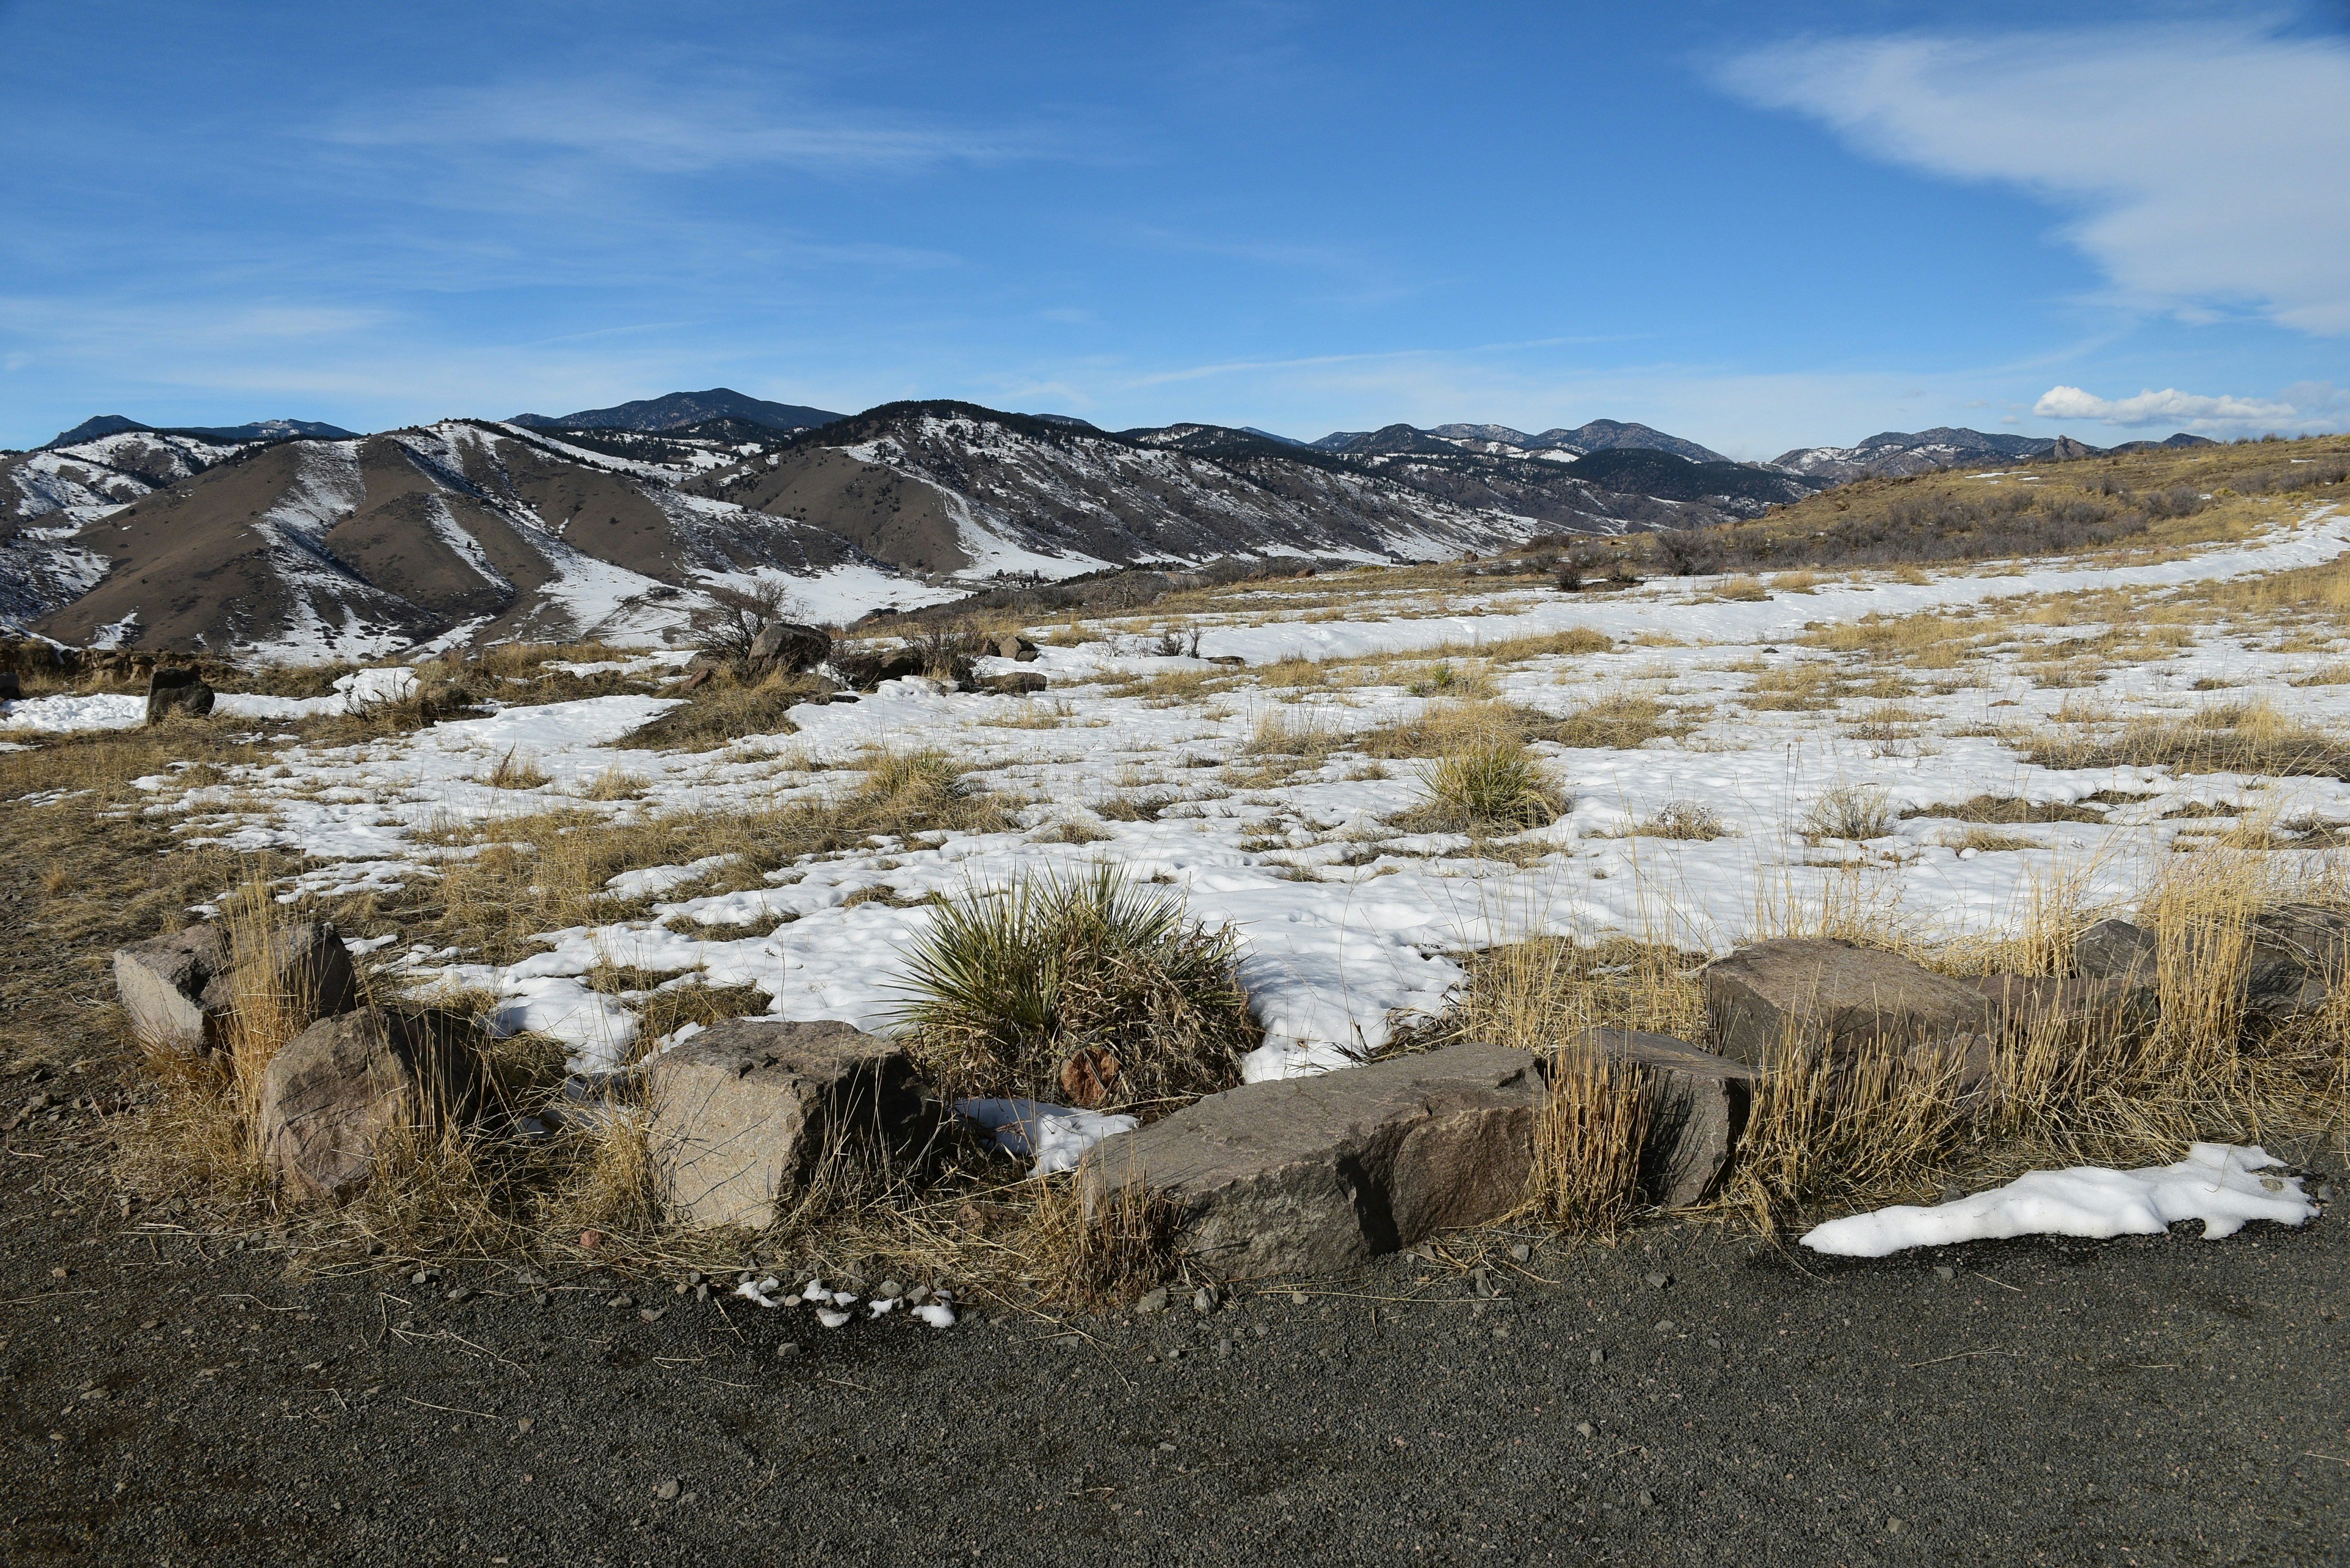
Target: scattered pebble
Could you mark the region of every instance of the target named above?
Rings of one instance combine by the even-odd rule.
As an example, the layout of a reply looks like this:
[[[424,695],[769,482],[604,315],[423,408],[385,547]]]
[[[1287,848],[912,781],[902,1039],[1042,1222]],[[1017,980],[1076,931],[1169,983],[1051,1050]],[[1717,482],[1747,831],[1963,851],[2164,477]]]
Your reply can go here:
[[[614,1309],[627,1309],[634,1307],[636,1303],[633,1297],[626,1293],[619,1293],[608,1300],[608,1307]]]
[[[1606,1358],[1605,1350],[1595,1348],[1589,1354],[1588,1360],[1590,1366],[1596,1366],[1604,1365]]]
[[[517,1432],[525,1435],[529,1433],[535,1428],[535,1419],[527,1417],[517,1419],[516,1427]]]
[[[1195,1312],[1204,1314],[1215,1310],[1217,1300],[1213,1286],[1202,1285],[1193,1293],[1192,1305]]]
[[[1294,1290],[1290,1294],[1290,1299],[1293,1304],[1301,1306],[1308,1304],[1309,1299],[1305,1293]]]
[[[1934,1272],[1936,1278],[1946,1282],[1954,1282],[1956,1276],[1954,1268],[1949,1265],[1935,1265]]]
[[[796,1358],[801,1353],[801,1346],[795,1342],[785,1342],[776,1345],[775,1354],[776,1359],[785,1361]]]
[[[1906,1529],[1905,1521],[1898,1518],[1888,1518],[1886,1521],[1885,1528],[1887,1533],[1899,1533]]]
[[[598,1249],[604,1244],[605,1236],[599,1230],[584,1230],[579,1236],[579,1244],[583,1249],[591,1250]]]
[[[1670,1276],[1661,1272],[1651,1272],[1645,1275],[1645,1282],[1652,1288],[1659,1290],[1667,1288],[1670,1282]]]
[[[643,1308],[639,1310],[639,1315],[641,1321],[650,1324],[657,1321],[663,1316],[668,1309]]]
[[[679,1497],[681,1490],[681,1483],[675,1478],[662,1480],[654,1490],[654,1494],[658,1500],[664,1501],[674,1501]]]
[[[1642,1510],[1652,1508],[1656,1505],[1656,1501],[1652,1491],[1643,1488],[1638,1494],[1638,1504]]]
[[[1523,1264],[1530,1260],[1533,1249],[1526,1243],[1516,1243],[1508,1248],[1508,1254],[1513,1262]]]
[[[881,1282],[876,1293],[882,1298],[902,1298],[906,1293],[906,1288],[898,1281],[891,1279]]]
[[[1590,1438],[1596,1436],[1596,1429],[1592,1423],[1586,1420],[1578,1422],[1574,1428],[1578,1435],[1586,1438]]]
[[[1678,1332],[1679,1326],[1675,1321],[1668,1319],[1659,1321],[1654,1331],[1661,1334],[1669,1334]]]
[[[1165,1286],[1157,1286],[1145,1293],[1136,1303],[1136,1312],[1145,1314],[1156,1314],[1167,1310],[1170,1300],[1169,1292]]]

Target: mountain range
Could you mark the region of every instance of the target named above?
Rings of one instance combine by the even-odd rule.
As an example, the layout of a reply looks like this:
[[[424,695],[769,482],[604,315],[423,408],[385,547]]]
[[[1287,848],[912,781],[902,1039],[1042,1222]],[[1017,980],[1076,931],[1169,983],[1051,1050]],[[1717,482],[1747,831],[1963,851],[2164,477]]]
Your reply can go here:
[[[2068,459],[2160,447],[2174,448],[2214,444],[2208,439],[2180,431],[2160,441],[2137,441],[2108,449],[2090,446],[2067,437],[2036,438],[1989,433],[1964,428],[1938,427],[1919,433],[1881,432],[1852,447],[1798,448],[1782,454],[1771,466],[1793,473],[1839,483],[1860,478],[1902,475],[1950,467],[1983,467],[2050,457]]]
[[[1685,527],[1760,514],[1850,478],[1951,461],[2009,462],[2058,452],[2051,442],[1948,429],[1789,453],[1776,464],[1744,464],[1648,427],[1607,421],[1531,434],[1501,425],[1392,426],[1305,442],[1254,430],[1190,423],[1108,432],[1071,416],[1014,414],[955,401],[896,402],[848,417],[712,389],[547,419],[456,420],[366,436],[294,421],[169,431],[104,415],[31,453],[0,454],[0,624],[74,643],[352,657],[507,638],[654,638],[680,625],[712,583],[779,579],[822,619],[943,601],[990,583],[1231,556],[1419,561],[1503,549],[1539,535]]]

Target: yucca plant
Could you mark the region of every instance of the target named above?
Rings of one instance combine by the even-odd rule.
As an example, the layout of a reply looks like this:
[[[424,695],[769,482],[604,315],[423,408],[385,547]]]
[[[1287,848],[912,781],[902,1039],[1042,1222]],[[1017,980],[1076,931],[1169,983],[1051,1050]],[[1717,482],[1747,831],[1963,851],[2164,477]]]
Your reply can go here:
[[[1240,1056],[1259,1042],[1245,994],[1232,971],[1237,941],[1227,928],[1210,929],[1191,919],[1180,893],[1135,881],[1113,866],[1102,865],[1073,871],[1023,874],[1000,889],[971,889],[939,907],[910,955],[909,997],[901,1011],[918,1056],[952,1091],[1131,1107],[1197,1097],[1237,1084]]]

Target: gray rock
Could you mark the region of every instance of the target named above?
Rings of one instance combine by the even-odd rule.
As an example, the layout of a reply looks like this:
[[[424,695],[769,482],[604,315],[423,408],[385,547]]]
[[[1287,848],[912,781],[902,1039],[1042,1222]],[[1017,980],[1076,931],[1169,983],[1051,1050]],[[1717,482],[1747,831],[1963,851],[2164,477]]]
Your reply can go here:
[[[2307,905],[2287,905],[2266,910],[2255,918],[2251,933],[2243,997],[2244,1012],[2253,1019],[2274,1023],[2321,1009],[2350,964],[2350,912]]]
[[[157,725],[176,712],[200,718],[209,714],[214,706],[215,693],[192,668],[158,666],[151,672],[146,701],[145,723]]]
[[[1981,1084],[1992,1072],[1992,1005],[1976,988],[1898,956],[1830,939],[1781,939],[1742,948],[1706,966],[1704,973],[1710,1029],[1715,1051],[1742,1063],[1767,1067],[1791,1037],[1818,1041],[1834,1058],[1847,1058],[1873,1044],[1884,1043],[1911,1053],[1927,1050],[1956,1055],[1965,1083]]]
[[[1758,1073],[1746,1064],[1706,1052],[1670,1036],[1618,1029],[1593,1029],[1570,1042],[1648,1068],[1655,1086],[1655,1102],[1642,1158],[1641,1187],[1650,1199],[1668,1208],[1698,1204],[1711,1192],[1727,1165],[1747,1121]]]
[[[228,1001],[229,946],[223,928],[207,923],[116,950],[112,956],[119,997],[135,1036],[146,1044],[188,1054],[205,1054],[218,1042],[219,1021]],[[207,993],[213,995],[213,1005],[207,1006]]]
[[[1089,1209],[1117,1191],[1139,1189],[1170,1208],[1177,1245],[1228,1277],[1343,1270],[1434,1232],[1492,1220],[1523,1198],[1542,1080],[1539,1064],[1526,1052],[1470,1042],[1434,1052],[1304,1078],[1256,1084],[1212,1096],[1135,1132],[1118,1135],[1087,1152],[1079,1180]]]
[[[469,1019],[446,1011],[369,1008],[320,1020],[281,1048],[265,1072],[257,1123],[265,1156],[291,1187],[305,1196],[341,1199],[369,1179],[382,1141],[403,1129],[463,1121],[474,1112],[480,1096],[480,1033]]]
[[[764,627],[750,644],[749,660],[760,670],[795,671],[809,670],[827,661],[831,652],[831,636],[820,628],[776,620]]]
[[[1038,649],[1033,642],[1014,633],[1004,633],[994,640],[994,652],[1000,657],[1024,662],[1035,661],[1039,656]]]
[[[720,1023],[654,1059],[646,1075],[652,1106],[650,1137],[673,1210],[688,1225],[764,1227],[775,1216],[776,1200],[801,1189],[833,1139],[870,1137],[890,1145],[901,1140],[914,1124],[920,1102],[911,1065],[903,1048],[837,1022],[789,1023],[737,1018]]]
[[[1048,681],[1045,676],[1033,671],[1015,671],[983,678],[979,683],[982,689],[1009,695],[1033,694],[1047,690]]]
[[[1531,1259],[1532,1250],[1530,1246],[1524,1243],[1516,1243],[1509,1247],[1508,1255],[1513,1262],[1523,1264]]]
[[[681,1493],[681,1482],[673,1478],[660,1481],[653,1491],[658,1500],[664,1501],[675,1501]]]
[[[2158,945],[2155,932],[2123,919],[2110,919],[2095,923],[2075,940],[2073,949],[2074,968],[2077,975],[2092,979],[2121,979],[2136,974],[2150,983],[2156,971]]]
[[[203,1054],[217,1045],[240,988],[224,928],[207,923],[119,950],[112,955],[118,992],[135,1035],[149,1044],[185,1054]],[[350,1011],[360,1002],[358,981],[347,950],[330,924],[304,923],[270,932],[260,952],[248,961],[257,967],[242,983],[249,997],[283,999],[281,1004],[301,1020],[328,1017]]]
[[[1991,1003],[1995,1037],[2010,1041],[2054,1028],[2064,1039],[2141,1035],[2153,1027],[2159,1016],[2159,1002],[2150,970],[2134,969],[2124,974],[2064,978],[1998,974],[1975,978],[1967,982]]]

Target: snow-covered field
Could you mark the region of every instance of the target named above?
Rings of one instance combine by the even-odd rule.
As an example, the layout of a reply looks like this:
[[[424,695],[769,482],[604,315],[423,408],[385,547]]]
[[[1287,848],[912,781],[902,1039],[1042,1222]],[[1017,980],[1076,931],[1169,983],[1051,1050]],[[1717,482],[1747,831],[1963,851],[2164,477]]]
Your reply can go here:
[[[2261,538],[2150,566],[1853,575],[1759,601],[1720,598],[1714,579],[1661,580],[1607,599],[1475,584],[1440,607],[1378,597],[1378,575],[1334,618],[1326,578],[1287,605],[1281,587],[1250,584],[1198,618],[1201,659],[1161,657],[1136,635],[1049,648],[1033,666],[1052,686],[1035,698],[950,691],[920,678],[891,682],[858,701],[793,709],[795,732],[692,753],[615,747],[677,699],[627,695],[513,708],[356,747],[279,746],[272,761],[192,786],[172,773],[144,780],[152,812],[178,815],[190,836],[306,857],[291,896],[386,888],[441,874],[451,828],[560,807],[629,821],[661,812],[718,813],[842,795],[874,750],[941,749],[980,786],[1016,799],[1016,830],[889,840],[775,869],[754,888],[697,892],[724,856],[629,869],[614,881],[614,899],[656,898],[649,915],[541,933],[541,952],[507,964],[396,940],[374,955],[401,984],[494,992],[503,1026],[558,1035],[584,1070],[616,1065],[637,1046],[639,1004],[586,985],[599,964],[759,988],[777,1016],[890,1026],[909,944],[931,917],[920,896],[991,886],[1025,868],[1107,860],[1183,888],[1194,916],[1234,928],[1264,1042],[1246,1064],[1253,1080],[1346,1064],[1411,1014],[1439,1012],[1462,978],[1459,954],[1530,934],[1624,932],[1719,952],[1795,909],[1861,888],[1886,918],[1950,936],[1998,932],[2060,879],[2088,902],[2127,903],[2182,835],[2223,832],[2243,820],[2350,824],[2350,791],[2334,779],[2036,766],[2012,742],[2023,731],[2079,717],[2085,698],[2116,712],[2177,711],[2257,695],[2313,723],[2350,720],[2350,685],[2290,685],[2329,655],[2273,650],[2274,628],[2204,618],[2158,649],[2049,683],[2048,661],[2112,628],[2061,613],[2083,593],[2124,588],[2145,603],[2223,579],[2324,563],[2350,549],[2350,520],[2321,507]],[[1423,800],[1423,762],[1376,763],[1355,742],[1454,700],[1446,677],[1554,716],[1617,696],[1649,697],[1679,712],[1684,732],[1627,749],[1533,748],[1572,806],[1555,824],[1499,842],[1408,831],[1398,822]],[[1762,702],[1790,674],[1856,675],[1858,657],[1821,647],[1821,628],[1939,610],[2018,628],[1952,668],[1902,670],[1898,698],[1828,694],[1810,707]],[[1952,847],[1953,820],[1922,813],[1986,795],[2074,804],[2108,793],[2129,796],[2102,818],[2002,827],[2022,847]],[[17,732],[123,722],[99,698],[17,703],[0,722]],[[1826,837],[1812,819],[1825,796],[1883,805],[1884,831],[1860,844]],[[1607,637],[1611,651],[1481,659],[1473,649],[1584,628]],[[1638,831],[1670,805],[1712,814],[1721,836],[1682,840]],[[285,701],[224,694],[219,711],[266,725],[296,715]],[[500,758],[527,759],[549,782],[524,791],[485,782]],[[1291,762],[1263,755],[1263,735],[1287,728],[1317,742]],[[617,772],[641,782],[636,799],[588,799],[590,782]],[[1276,684],[1268,665],[1330,660],[1313,684]],[[1155,820],[1101,816],[1095,808],[1142,797],[1159,805]]]

